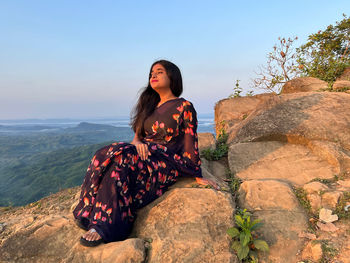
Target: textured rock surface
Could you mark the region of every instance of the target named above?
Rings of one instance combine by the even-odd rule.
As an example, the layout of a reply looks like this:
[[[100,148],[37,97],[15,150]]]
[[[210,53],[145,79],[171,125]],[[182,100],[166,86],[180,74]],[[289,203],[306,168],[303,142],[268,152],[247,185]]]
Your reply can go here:
[[[238,97],[234,99],[224,99],[219,101],[215,106],[215,112],[216,134],[219,135],[221,129],[229,130],[246,118],[257,108],[267,100],[272,97],[277,96],[277,95],[273,93],[267,94],[261,94],[253,96],[243,97]]]
[[[261,262],[274,262],[295,263],[297,252],[303,248],[303,241],[299,238],[299,234],[307,231],[307,219],[295,196],[287,184],[272,180],[250,180],[242,183],[239,192],[239,201],[240,207],[248,208],[256,218],[262,219],[264,224],[262,228],[258,231],[268,243],[270,247],[270,253],[266,256],[262,257]]]
[[[210,148],[211,149],[215,149],[215,143],[216,143],[214,135],[211,133],[198,133],[198,146],[200,151]]]
[[[340,91],[345,90],[343,91],[350,90],[350,81],[348,80],[338,80],[334,82],[333,87],[332,85],[333,90]]]
[[[229,193],[218,192],[211,189],[202,189],[189,188],[185,189],[174,189],[166,193],[165,195],[141,210],[134,228],[135,235],[144,238],[150,238],[153,240],[151,244],[152,248],[149,253],[150,262],[236,262],[234,257],[229,251],[230,241],[226,231],[233,223],[233,205],[231,197]]]
[[[228,159],[231,171],[235,172],[238,177],[245,180],[258,179],[263,179],[265,178],[281,180],[300,186],[316,178],[328,179],[332,178],[338,172],[337,168],[331,165],[326,161],[316,155],[308,148],[302,145],[290,144],[283,142],[271,141],[265,142],[238,143],[230,145]]]
[[[350,68],[348,67],[349,68],[345,68],[345,69],[341,75],[341,76],[338,77],[337,80],[346,80],[350,81]]]
[[[319,243],[315,243],[311,241],[309,242],[308,242],[302,253],[302,259],[305,260],[312,260],[317,262],[318,261],[322,258],[322,251],[321,244]]]
[[[319,79],[311,77],[300,77],[291,80],[285,83],[281,91],[282,94],[290,93],[305,92],[320,91],[324,90],[328,88],[328,83]]]

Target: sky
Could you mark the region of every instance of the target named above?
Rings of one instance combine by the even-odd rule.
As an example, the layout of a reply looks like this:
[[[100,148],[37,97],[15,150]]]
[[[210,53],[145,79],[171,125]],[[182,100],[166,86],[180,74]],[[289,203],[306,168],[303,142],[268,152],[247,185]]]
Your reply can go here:
[[[164,1],[140,1],[38,0],[0,0],[0,120],[36,118],[40,119],[57,118],[96,118],[129,116],[130,112],[137,101],[140,90],[147,85],[149,69],[152,63],[159,59],[169,60],[179,67],[183,76],[184,90],[182,96],[193,103],[198,114],[213,114],[215,103],[233,93],[234,84],[238,78],[244,93],[252,89],[252,81],[256,76],[259,66],[266,64],[266,57],[280,37],[299,37],[293,46],[297,47],[306,42],[309,35],[325,29],[327,26],[343,19],[342,13],[350,14],[350,1],[327,0],[261,1],[180,0]]]

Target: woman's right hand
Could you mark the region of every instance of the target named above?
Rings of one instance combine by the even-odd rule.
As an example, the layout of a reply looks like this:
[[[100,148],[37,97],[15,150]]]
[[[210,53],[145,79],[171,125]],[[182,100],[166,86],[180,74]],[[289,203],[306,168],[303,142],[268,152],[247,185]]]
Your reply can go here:
[[[147,159],[150,154],[149,150],[148,149],[148,145],[143,143],[139,141],[134,142],[134,141],[130,143],[134,144],[137,150],[138,154],[143,161]]]

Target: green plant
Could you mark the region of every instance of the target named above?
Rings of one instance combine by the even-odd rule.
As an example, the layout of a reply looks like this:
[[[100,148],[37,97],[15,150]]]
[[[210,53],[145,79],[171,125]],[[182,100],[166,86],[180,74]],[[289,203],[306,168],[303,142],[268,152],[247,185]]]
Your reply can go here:
[[[309,35],[308,42],[297,49],[297,61],[299,64],[299,69],[301,73],[307,76],[315,77],[330,82],[335,81],[338,76],[340,76],[346,67],[350,66],[349,48],[350,44],[350,18],[343,14],[344,19],[336,23],[336,25],[330,25],[324,30],[319,30],[317,33]]]
[[[335,214],[337,214],[340,219],[350,219],[350,208],[346,209],[349,211],[345,211],[345,207],[350,203],[350,192],[344,192],[342,197],[340,199],[337,205],[335,210]]]
[[[226,173],[226,177],[230,179],[229,183],[230,189],[232,194],[235,194],[239,189],[240,185],[242,182],[242,180],[234,175],[235,174],[228,169],[227,169]]]
[[[228,134],[226,134],[225,130],[222,128],[219,135],[216,143],[216,147],[213,151],[213,149],[206,149],[201,152],[201,156],[208,160],[218,160],[225,156],[227,156],[228,150],[228,146],[226,143],[228,138]]]
[[[233,89],[234,91],[235,92],[230,95],[229,94],[229,98],[234,98],[241,97],[240,93],[242,92],[242,89],[239,84],[240,79],[239,81],[237,78],[235,86]]]
[[[293,190],[301,206],[307,211],[309,215],[312,215],[312,212],[311,205],[307,197],[307,195],[306,191],[302,188],[293,188]]]
[[[321,244],[322,253],[322,257],[320,261],[320,263],[324,263],[333,262],[333,260],[332,259],[339,253],[338,250],[331,245],[328,240],[315,240],[315,242],[320,242]]]
[[[261,220],[257,219],[253,221],[251,219],[252,214],[245,209],[239,212],[235,216],[235,222],[238,227],[233,227],[228,229],[227,232],[228,235],[233,238],[232,247],[236,252],[239,259],[247,261],[248,260],[253,263],[258,262],[257,250],[265,251],[269,251],[269,247],[265,240],[259,239],[254,239],[258,236],[253,232],[257,229],[262,226]]]

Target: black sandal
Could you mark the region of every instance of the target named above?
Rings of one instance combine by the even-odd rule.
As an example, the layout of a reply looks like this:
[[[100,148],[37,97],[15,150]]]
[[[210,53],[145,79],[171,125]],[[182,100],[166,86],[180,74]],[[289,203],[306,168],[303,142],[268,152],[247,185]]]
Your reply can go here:
[[[105,243],[103,239],[101,238],[97,240],[89,241],[82,237],[80,239],[80,244],[87,247],[93,247],[97,246],[102,243]],[[92,228],[88,231],[91,232],[98,232],[93,228]]]

